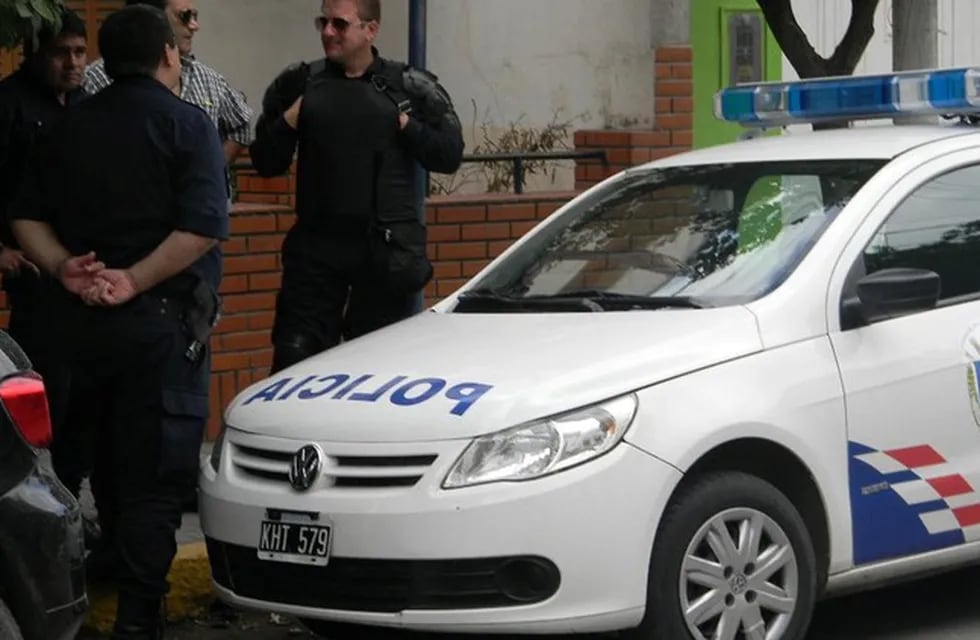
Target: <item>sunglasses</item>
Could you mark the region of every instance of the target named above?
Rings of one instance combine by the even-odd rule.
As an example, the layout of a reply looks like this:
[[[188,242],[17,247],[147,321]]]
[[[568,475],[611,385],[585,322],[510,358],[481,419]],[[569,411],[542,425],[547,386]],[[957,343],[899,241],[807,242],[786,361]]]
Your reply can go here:
[[[186,26],[190,24],[191,21],[198,21],[199,17],[199,11],[196,9],[187,9],[182,11],[181,11],[176,14],[181,23]]]
[[[351,27],[353,23],[343,18],[336,17],[330,18],[323,16],[317,16],[314,21],[318,30],[322,32],[326,28],[328,24],[333,27],[334,30],[341,33],[346,31]],[[362,26],[367,23],[363,21],[359,21],[356,26]]]

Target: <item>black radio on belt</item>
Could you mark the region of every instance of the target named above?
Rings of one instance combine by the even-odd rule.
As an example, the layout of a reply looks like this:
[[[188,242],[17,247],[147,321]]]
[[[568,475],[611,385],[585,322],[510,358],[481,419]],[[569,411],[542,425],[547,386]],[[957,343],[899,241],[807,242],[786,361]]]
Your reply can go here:
[[[185,328],[192,339],[191,343],[185,352],[185,358],[191,362],[196,363],[200,360],[214,327],[220,319],[220,306],[218,296],[206,282],[199,280],[192,292],[192,301],[184,313],[183,319]]]

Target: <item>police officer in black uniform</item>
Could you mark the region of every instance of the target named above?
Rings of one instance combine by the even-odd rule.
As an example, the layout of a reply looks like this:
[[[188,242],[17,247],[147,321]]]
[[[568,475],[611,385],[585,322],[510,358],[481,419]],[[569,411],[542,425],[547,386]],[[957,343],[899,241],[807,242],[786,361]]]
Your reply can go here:
[[[67,426],[64,422],[64,413],[67,403],[69,382],[68,369],[51,340],[51,324],[54,319],[46,305],[47,295],[54,283],[23,255],[10,229],[7,211],[21,184],[28,160],[40,141],[69,109],[86,96],[81,86],[87,51],[86,24],[73,12],[64,8],[60,30],[56,33],[46,25],[37,34],[35,49],[33,32],[25,40],[25,61],[17,72],[0,82],[0,215],[4,216],[0,229],[0,270],[3,274],[3,285],[11,311],[8,331],[29,357],[36,371],[42,375],[46,386],[55,437],[51,448],[53,467],[62,482],[77,498],[83,476],[89,467],[88,450],[80,425]],[[83,162],[82,150],[78,151],[77,162]]]
[[[62,283],[55,302],[63,329],[60,343],[72,367],[73,386],[68,418],[86,421],[99,429],[95,476],[111,483],[110,499],[100,504],[103,532],[115,548],[118,612],[113,639],[162,638],[161,601],[168,589],[166,577],[176,551],[175,533],[181,522],[180,498],[195,478],[208,410],[210,358],[205,346],[216,315],[221,265],[220,242],[228,233],[227,183],[219,134],[205,112],[173,95],[182,69],[173,31],[163,11],[139,4],[110,15],[99,32],[99,46],[114,84],[67,113],[38,158],[41,170],[32,170],[23,196],[12,208],[14,232],[27,253],[41,269]],[[78,150],[86,150],[85,162],[77,162]]]
[[[452,173],[460,166],[464,145],[459,122],[448,94],[432,74],[380,57],[373,46],[381,21],[379,0],[324,0],[316,22],[327,58],[289,67],[275,79],[264,96],[262,113],[249,154],[259,175],[272,176],[287,172],[298,144],[297,175],[297,222],[287,236],[282,249],[283,278],[273,331],[275,372],[327,348],[408,317],[412,313],[414,297],[433,275],[427,258],[425,226],[419,221],[417,188],[413,176],[416,161],[429,171]]]

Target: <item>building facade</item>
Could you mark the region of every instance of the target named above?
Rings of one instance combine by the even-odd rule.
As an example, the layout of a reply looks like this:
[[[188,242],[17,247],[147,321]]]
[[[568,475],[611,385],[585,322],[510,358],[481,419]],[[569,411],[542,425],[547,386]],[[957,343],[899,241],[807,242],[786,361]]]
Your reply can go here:
[[[540,128],[557,119],[570,122],[572,129],[655,129],[657,91],[654,64],[658,47],[688,45],[692,51],[693,144],[700,147],[731,139],[739,132],[714,120],[712,95],[721,87],[738,80],[796,78],[796,74],[766,27],[754,0],[427,0],[428,65],[452,93],[465,126],[468,148],[473,148],[485,135],[495,136],[512,127]],[[319,0],[197,0],[202,26],[195,47],[199,56],[226,75],[257,108],[268,82],[288,63],[316,58],[322,53],[312,20],[319,10]],[[980,24],[980,4],[953,0],[938,0],[940,66],[980,64],[980,42],[974,36]],[[829,56],[847,27],[851,0],[792,0],[797,19],[818,53]],[[378,48],[387,56],[408,58],[408,0],[383,0],[383,26]],[[891,70],[891,0],[881,0],[875,18],[875,35],[856,69],[856,74]],[[96,30],[103,17],[123,4],[123,0],[67,0],[67,4],[84,15],[90,27],[93,55],[97,55]],[[0,75],[15,69],[16,55],[0,55]]]

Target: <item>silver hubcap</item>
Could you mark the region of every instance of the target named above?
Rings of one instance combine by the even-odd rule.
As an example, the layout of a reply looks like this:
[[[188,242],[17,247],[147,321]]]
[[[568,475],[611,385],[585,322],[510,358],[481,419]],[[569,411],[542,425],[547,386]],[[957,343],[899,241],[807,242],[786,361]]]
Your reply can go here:
[[[788,538],[780,526],[764,513],[753,509],[739,508],[724,511],[712,517],[700,527],[687,549],[682,563],[679,588],[681,607],[689,630],[696,640],[778,640],[784,636],[796,607],[799,582],[797,559]]]

